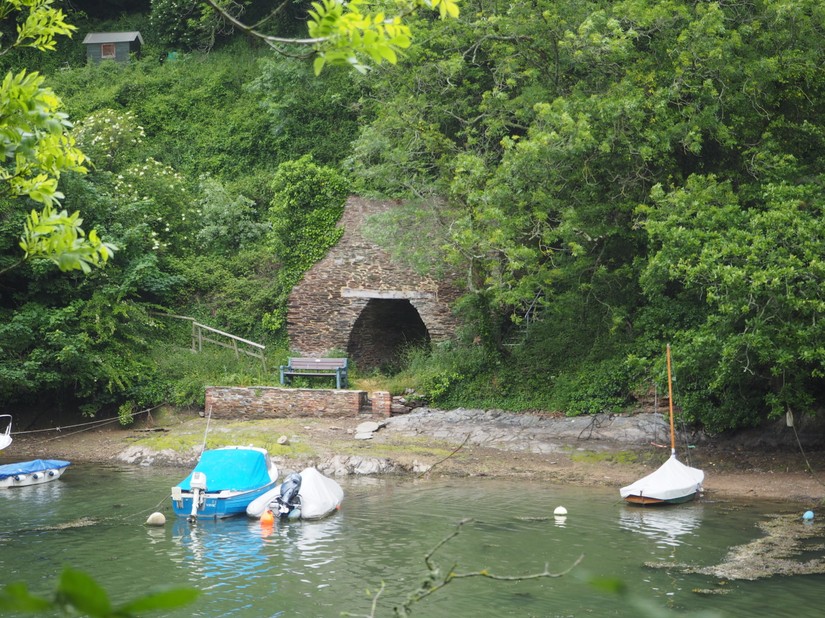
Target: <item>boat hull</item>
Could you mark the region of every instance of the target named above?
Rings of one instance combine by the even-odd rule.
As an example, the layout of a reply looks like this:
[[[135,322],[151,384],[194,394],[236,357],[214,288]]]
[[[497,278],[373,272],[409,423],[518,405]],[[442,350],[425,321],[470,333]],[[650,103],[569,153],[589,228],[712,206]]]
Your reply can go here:
[[[9,464],[0,466],[0,488],[22,487],[47,483],[59,479],[71,462],[60,460],[32,460],[32,461]]]
[[[621,488],[620,495],[627,502],[643,505],[668,504],[678,504],[693,500],[701,491],[704,473],[700,470],[687,466],[676,459],[675,454],[654,472],[626,487]]]
[[[199,519],[218,519],[231,517],[245,513],[249,504],[257,498],[270,491],[278,484],[274,481],[257,489],[243,492],[235,492],[205,493],[202,507],[197,510],[195,517]],[[182,492],[180,501],[173,498],[172,503],[174,513],[180,517],[190,517],[192,513],[192,506],[193,496],[192,492]]]
[[[680,497],[664,500],[641,495],[629,495],[623,498],[625,501],[632,504],[643,505],[653,505],[680,504],[692,501],[697,497],[698,492],[694,492],[690,494]]]

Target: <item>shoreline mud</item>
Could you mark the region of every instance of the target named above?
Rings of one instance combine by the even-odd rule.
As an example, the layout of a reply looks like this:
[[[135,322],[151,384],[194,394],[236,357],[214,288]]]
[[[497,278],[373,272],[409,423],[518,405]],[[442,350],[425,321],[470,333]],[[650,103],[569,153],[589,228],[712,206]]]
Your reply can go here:
[[[386,419],[327,419],[316,417],[232,421],[204,418],[203,413],[161,409],[126,428],[115,422],[77,425],[14,434],[14,443],[0,454],[3,462],[46,457],[82,463],[112,463],[128,465],[191,467],[202,449],[238,443],[267,447],[281,468],[297,470],[310,464],[333,476],[352,474],[402,474],[424,476],[519,478],[569,485],[622,487],[658,467],[671,454],[666,421],[659,414],[609,415],[570,418],[554,415],[515,414],[502,411],[419,409],[410,414]],[[742,499],[775,501],[815,508],[825,503],[825,451],[817,446],[818,433],[812,432],[809,446],[790,439],[781,429],[711,438],[694,434],[677,445],[678,458],[705,471],[704,500]]]

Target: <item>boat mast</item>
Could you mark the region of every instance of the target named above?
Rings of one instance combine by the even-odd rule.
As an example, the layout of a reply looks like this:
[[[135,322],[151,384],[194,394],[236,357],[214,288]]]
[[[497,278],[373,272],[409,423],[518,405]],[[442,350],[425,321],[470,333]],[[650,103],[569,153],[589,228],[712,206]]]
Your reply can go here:
[[[671,457],[675,456],[675,431],[674,426],[673,403],[672,378],[671,371],[671,363],[670,344],[667,344],[666,352],[667,364],[668,389],[669,409],[671,445]]]

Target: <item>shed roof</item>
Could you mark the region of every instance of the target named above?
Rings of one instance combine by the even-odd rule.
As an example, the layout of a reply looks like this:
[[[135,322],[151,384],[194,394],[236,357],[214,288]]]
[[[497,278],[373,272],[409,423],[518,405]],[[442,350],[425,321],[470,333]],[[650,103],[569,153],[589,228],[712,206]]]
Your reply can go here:
[[[136,39],[143,45],[143,40],[139,31],[132,31],[130,32],[106,32],[88,33],[84,39],[82,44],[116,43],[121,42],[131,42]]]

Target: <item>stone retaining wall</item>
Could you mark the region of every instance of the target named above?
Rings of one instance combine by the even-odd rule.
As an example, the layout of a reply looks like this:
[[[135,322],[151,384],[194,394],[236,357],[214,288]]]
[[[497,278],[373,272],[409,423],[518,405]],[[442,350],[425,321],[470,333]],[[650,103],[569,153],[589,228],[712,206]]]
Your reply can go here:
[[[370,400],[366,391],[352,390],[317,389],[297,389],[262,386],[250,387],[227,387],[207,386],[205,406],[213,418],[242,420],[249,419],[314,417],[337,418],[352,418],[362,415],[390,416],[386,398],[380,395]]]

